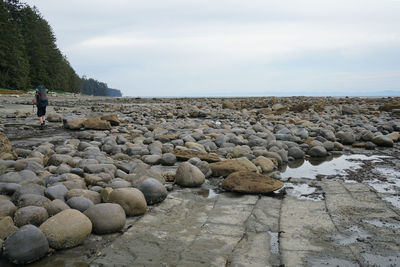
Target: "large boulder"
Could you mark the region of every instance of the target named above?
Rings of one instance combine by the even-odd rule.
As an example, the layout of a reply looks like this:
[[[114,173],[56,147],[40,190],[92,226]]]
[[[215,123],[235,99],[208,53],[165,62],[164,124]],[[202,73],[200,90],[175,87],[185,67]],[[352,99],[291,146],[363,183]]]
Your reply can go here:
[[[148,178],[139,185],[138,189],[144,194],[147,204],[150,205],[158,203],[163,201],[167,196],[167,191],[164,185],[162,184],[157,180],[153,178]]]
[[[147,205],[146,200],[142,192],[135,188],[119,188],[114,190],[109,194],[108,199],[109,202],[119,204],[124,210],[127,216],[141,215],[145,213],[147,209]]]
[[[109,121],[103,120],[97,117],[89,117],[83,121],[83,125],[85,129],[102,130],[109,130],[111,129],[111,125]]]
[[[55,199],[46,205],[46,209],[49,215],[49,216],[53,216],[56,214],[57,214],[62,211],[70,208],[66,203],[59,199]]]
[[[222,182],[221,187],[226,190],[244,193],[250,193],[259,194],[268,193],[279,189],[285,184],[280,181],[273,179],[266,175],[260,174],[253,172],[245,171],[240,172],[236,172],[231,174]]]
[[[1,132],[0,133],[0,159],[15,159],[17,158],[17,154],[13,151],[12,146],[9,140],[6,136],[6,135]]]
[[[201,170],[197,167],[193,165],[188,162],[183,162],[178,166],[175,177],[175,183],[181,186],[186,187],[194,187],[201,186],[205,181],[205,176]]]
[[[388,147],[393,147],[394,143],[392,138],[386,135],[381,135],[374,137],[372,140],[373,143],[379,146]]]
[[[298,147],[294,147],[296,146],[289,148],[288,151],[288,156],[293,158],[296,159],[303,159],[305,156],[305,152],[301,149]]]
[[[274,170],[275,166],[274,162],[269,158],[263,157],[265,156],[260,156],[253,160],[253,162],[255,165],[260,167],[263,173],[266,173],[271,172]]]
[[[59,199],[63,201],[65,200],[65,196],[68,191],[67,187],[65,185],[61,184],[56,184],[58,185],[51,186],[45,189],[45,196],[49,198],[50,200]]]
[[[0,218],[8,216],[10,216],[12,217],[17,209],[17,208],[10,200],[4,199],[0,199]]]
[[[87,198],[83,197],[73,197],[69,199],[68,198],[67,204],[73,209],[79,210],[79,211],[83,212],[85,211],[92,206],[94,206],[93,202]]]
[[[247,158],[244,157],[240,158],[222,161],[218,162],[212,163],[210,165],[211,171],[212,169],[213,176],[223,176],[225,177],[232,173],[240,171],[247,171],[256,172],[258,171],[256,166],[250,161]]]
[[[82,128],[83,128],[83,123],[85,120],[85,118],[64,118],[63,123],[65,128],[73,130],[78,130]]]
[[[79,211],[74,209],[67,209],[55,215],[47,220],[40,226],[40,230],[44,233],[51,247],[57,249],[61,249],[73,247],[83,243],[90,234],[92,230],[92,224],[88,217],[87,217]]]
[[[6,239],[3,245],[3,255],[10,261],[16,264],[26,264],[37,260],[46,255],[49,249],[49,244],[45,236],[36,226],[30,225],[25,225],[16,232],[10,236]]]
[[[312,147],[308,152],[308,154],[312,157],[324,157],[328,155],[328,153],[325,147],[323,146],[314,146],[316,147]]]
[[[353,133],[351,132],[345,132],[341,131],[336,134],[337,139],[338,138],[339,138],[341,143],[345,145],[350,145],[354,143],[355,141],[355,137]]]
[[[126,222],[126,217],[124,209],[118,204],[108,203],[102,203],[90,207],[83,213],[91,220],[93,227],[93,232],[97,234],[104,234],[113,233],[121,230],[124,226]]]
[[[17,231],[18,229],[14,224],[13,219],[9,216],[8,216],[1,219],[0,220],[0,239],[4,240],[5,239],[9,236]]]
[[[63,116],[59,114],[55,113],[49,113],[47,117],[47,120],[50,122],[62,122],[63,120]]]
[[[34,206],[28,206],[19,209],[15,212],[14,219],[16,226],[20,227],[24,225],[31,224],[36,226],[40,226],[43,222],[47,220],[49,216],[46,209],[42,207]]]

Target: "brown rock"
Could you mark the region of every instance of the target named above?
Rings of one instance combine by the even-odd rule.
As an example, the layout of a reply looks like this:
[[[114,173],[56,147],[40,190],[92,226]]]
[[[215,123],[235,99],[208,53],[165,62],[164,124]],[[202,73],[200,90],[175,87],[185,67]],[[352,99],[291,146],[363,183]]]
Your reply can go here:
[[[225,177],[232,173],[240,171],[258,172],[256,171],[258,171],[256,166],[250,161],[247,158],[244,157],[240,158],[222,161],[218,162],[212,163],[210,165],[211,171],[212,169],[213,176],[223,176]]]
[[[269,176],[247,171],[237,172],[231,174],[222,182],[221,187],[226,190],[244,193],[268,193],[280,189],[284,184],[283,182],[270,178]]]
[[[204,161],[211,162],[218,162],[221,160],[220,159],[217,154],[213,153],[208,153],[199,151],[191,150],[175,149],[173,153],[174,153],[177,158],[177,159],[184,160],[189,160],[190,158],[197,157],[202,160]]]
[[[83,128],[83,123],[85,120],[85,118],[73,118],[71,119],[64,119],[63,123],[65,128],[73,130],[80,130],[78,129]]]
[[[142,192],[135,188],[119,188],[112,191],[109,195],[109,202],[119,204],[124,210],[127,216],[141,215],[145,213],[147,209],[147,205],[146,200]]]
[[[4,239],[12,234],[18,230],[18,229],[14,224],[13,220],[11,217],[7,216],[2,219],[0,219],[0,239]]]
[[[110,122],[111,126],[118,126],[121,122],[118,118],[117,114],[110,114],[108,115],[103,116],[102,115],[101,120],[104,120]]]
[[[84,242],[84,241],[90,234],[92,230],[92,224],[88,217],[87,217],[79,211],[74,209],[66,209],[45,221],[40,227],[40,229],[44,234],[48,240],[50,246],[56,249],[62,249],[76,246]]]
[[[109,121],[103,120],[97,117],[90,117],[83,121],[83,125],[85,129],[102,130],[109,130],[111,129],[111,125]]]
[[[1,132],[0,133],[0,159],[16,159],[17,157],[16,153],[13,151],[12,146],[8,138]]]

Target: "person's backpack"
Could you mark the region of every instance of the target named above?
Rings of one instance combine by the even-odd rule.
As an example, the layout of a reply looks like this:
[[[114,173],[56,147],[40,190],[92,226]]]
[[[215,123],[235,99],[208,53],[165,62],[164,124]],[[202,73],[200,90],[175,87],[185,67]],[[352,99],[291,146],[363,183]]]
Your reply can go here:
[[[36,94],[37,105],[40,106],[47,106],[48,104],[48,99],[46,91],[46,88],[43,86],[38,86],[38,90]]]

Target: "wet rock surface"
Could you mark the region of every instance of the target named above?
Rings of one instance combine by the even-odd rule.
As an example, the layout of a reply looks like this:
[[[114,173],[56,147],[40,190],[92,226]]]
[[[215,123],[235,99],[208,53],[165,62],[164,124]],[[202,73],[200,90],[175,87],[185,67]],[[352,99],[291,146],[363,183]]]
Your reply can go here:
[[[5,229],[3,247],[24,221],[38,223],[53,250],[49,255],[32,264],[36,266],[113,265],[136,266],[301,266],[325,265],[354,266],[387,266],[399,264],[400,198],[400,153],[399,140],[400,120],[397,111],[398,98],[382,98],[378,99],[293,97],[287,98],[241,98],[163,99],[74,97],[67,96],[51,97],[48,113],[53,113],[44,130],[39,129],[37,119],[31,115],[30,97],[11,98],[1,96],[0,127],[12,145],[13,151],[0,160],[0,227]],[[240,177],[249,190],[252,178],[271,177],[270,190],[260,191],[261,183],[245,193],[226,192],[222,185],[236,171],[247,171]],[[24,208],[32,212],[15,220],[15,212]],[[43,224],[35,216],[47,212],[49,218]],[[0,265],[8,266],[13,257],[2,257]],[[79,227],[69,228],[73,223],[78,223]],[[107,220],[111,213],[114,220]],[[72,204],[77,197],[80,202]]]

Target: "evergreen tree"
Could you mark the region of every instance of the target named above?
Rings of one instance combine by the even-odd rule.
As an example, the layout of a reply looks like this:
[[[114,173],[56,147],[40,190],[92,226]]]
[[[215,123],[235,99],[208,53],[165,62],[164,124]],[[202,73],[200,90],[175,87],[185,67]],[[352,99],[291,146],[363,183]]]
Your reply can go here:
[[[24,49],[24,40],[14,14],[15,14],[19,11],[20,5],[17,1],[6,1],[0,0],[0,78],[0,87],[19,89],[26,87],[29,83],[29,79],[28,75],[29,71],[29,64]]]

